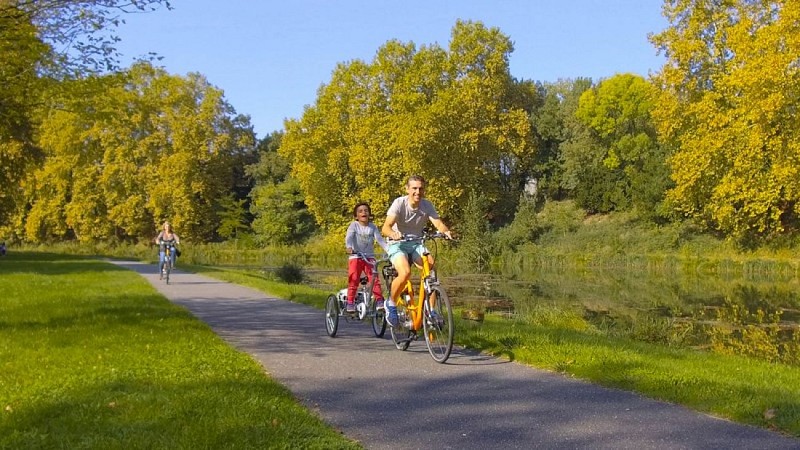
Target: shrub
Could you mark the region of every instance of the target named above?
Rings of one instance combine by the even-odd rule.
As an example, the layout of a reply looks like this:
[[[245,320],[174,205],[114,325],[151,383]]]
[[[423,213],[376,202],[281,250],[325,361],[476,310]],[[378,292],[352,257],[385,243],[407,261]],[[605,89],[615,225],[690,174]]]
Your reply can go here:
[[[291,284],[297,284],[301,283],[305,279],[302,267],[293,263],[287,263],[279,267],[276,271],[276,276],[283,282]]]

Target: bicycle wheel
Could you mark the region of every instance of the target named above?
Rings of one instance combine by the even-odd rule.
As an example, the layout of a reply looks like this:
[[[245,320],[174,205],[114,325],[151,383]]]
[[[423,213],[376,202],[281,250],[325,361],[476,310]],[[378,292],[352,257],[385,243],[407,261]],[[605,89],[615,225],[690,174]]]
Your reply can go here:
[[[373,301],[372,308],[372,326],[375,336],[380,338],[384,336],[387,324],[385,318],[385,311],[383,308],[379,309],[375,308],[375,305]]]
[[[404,351],[409,347],[414,332],[408,328],[405,322],[407,315],[406,306],[398,306],[398,315],[400,318],[400,322],[394,327],[390,327],[390,331],[391,337],[397,349]]]
[[[326,328],[327,334],[331,337],[335,337],[338,330],[339,316],[339,312],[338,301],[335,295],[330,295],[327,300],[326,304],[325,317]]]
[[[170,283],[171,264],[167,261],[164,265],[165,269],[165,280],[167,285],[171,284]]]
[[[452,349],[454,334],[454,324],[451,305],[448,297],[442,286],[433,286],[430,294],[426,296],[424,303],[424,311],[423,326],[426,342],[429,352],[434,360],[439,363],[445,362],[450,356]],[[434,309],[430,307],[431,301],[431,297],[433,297]]]

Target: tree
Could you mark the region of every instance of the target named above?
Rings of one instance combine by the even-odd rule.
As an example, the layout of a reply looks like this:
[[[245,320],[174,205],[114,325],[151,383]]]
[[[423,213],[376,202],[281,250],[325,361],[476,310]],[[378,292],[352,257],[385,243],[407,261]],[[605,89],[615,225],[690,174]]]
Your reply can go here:
[[[486,213],[488,206],[481,194],[473,190],[469,194],[462,225],[460,229],[460,243],[458,251],[460,266],[468,270],[484,271],[489,266],[493,252],[489,223]]]
[[[605,80],[581,95],[576,116],[591,132],[591,140],[596,143],[587,148],[594,150],[585,153],[584,161],[577,175],[582,185],[581,190],[603,200],[594,202],[579,198],[579,203],[591,210],[606,212],[613,209],[624,210],[632,207],[645,216],[652,216],[662,199],[668,184],[668,174],[665,164],[666,154],[658,144],[651,117],[656,89],[642,77],[630,74],[620,74]]]
[[[667,56],[667,62],[656,78],[661,90],[653,116],[662,139],[676,149],[669,161],[676,186],[668,192],[667,199],[680,215],[701,221],[709,228],[739,238],[770,237],[796,228],[800,204],[800,130],[797,126],[797,106],[800,95],[800,66],[796,57],[800,52],[800,2],[781,0],[769,1],[737,0],[715,2],[695,1],[668,1],[663,10],[672,25],[651,39]]]
[[[219,91],[198,74],[191,74],[186,77],[173,76],[143,61],[124,73],[89,78],[75,82],[78,86],[69,90],[93,95],[66,96],[59,99],[60,107],[52,111],[42,122],[38,145],[45,150],[47,156],[42,166],[31,174],[25,182],[29,212],[23,214],[26,236],[33,241],[74,236],[81,240],[115,237],[123,239],[150,238],[158,223],[168,218],[185,239],[212,240],[219,225],[218,212],[235,185],[234,167],[243,155],[254,151],[254,137],[248,119],[237,115]]]
[[[32,99],[38,98],[44,84],[35,71],[37,63],[45,58],[50,49],[37,36],[37,30],[31,21],[16,17],[7,2],[0,2],[0,187],[0,225],[7,224],[11,218],[22,196],[22,191],[19,187],[20,181],[25,175],[41,158],[41,154],[33,144],[35,125],[32,120],[36,104]]]
[[[250,211],[255,218],[252,225],[257,241],[261,243],[287,244],[301,242],[309,237],[316,229],[314,219],[306,207],[299,183],[290,176],[290,162],[277,152],[284,134],[276,132],[259,142],[259,159],[257,163],[247,167],[247,172],[255,181],[255,186],[250,195]]]
[[[249,230],[247,215],[247,210],[245,207],[246,199],[237,200],[233,195],[221,198],[219,202],[220,211],[218,213],[220,223],[216,233],[224,239],[230,239],[235,238],[241,233]]]
[[[162,6],[171,9],[170,1],[165,0],[3,0],[0,3],[0,19],[11,28],[33,25],[39,41],[47,43],[50,49],[47,60],[39,60],[37,69],[43,72],[57,77],[78,78],[91,74],[115,71],[119,69],[118,60],[119,55],[114,45],[121,39],[115,34],[115,28],[124,23],[123,14],[151,12]]]
[[[34,137],[41,117],[54,109],[53,99],[60,96],[61,91],[73,85],[62,81],[84,77],[117,67],[117,55],[114,47],[119,38],[112,32],[124,20],[120,19],[124,13],[150,11],[161,5],[171,8],[167,0],[52,0],[48,1],[0,0],[0,186],[5,186],[0,192],[0,226],[8,225],[14,216],[19,217],[24,191],[20,183],[45,155],[34,143]]]
[[[496,204],[507,195],[516,199],[527,178],[527,164],[534,152],[527,113],[512,103],[512,81],[508,68],[508,55],[513,49],[510,40],[495,28],[488,29],[479,23],[459,22],[454,26],[448,51],[434,44],[419,49],[412,43],[389,42],[379,49],[371,64],[355,61],[337,66],[329,83],[320,89],[315,104],[306,109],[301,120],[288,120],[280,153],[292,161],[292,173],[305,195],[305,202],[319,224],[328,229],[348,222],[353,205],[359,201],[370,201],[377,213],[400,193],[407,177],[415,173],[426,177],[432,187],[427,193],[443,217],[457,218],[466,204],[469,188],[480,184],[489,203]]]
[[[580,150],[580,141],[577,137],[587,128],[574,117],[581,94],[592,86],[591,79],[579,78],[574,80],[567,79],[543,84],[523,83],[521,87],[531,91],[523,103],[530,105],[526,110],[530,113],[537,151],[531,169],[531,177],[536,183],[537,196],[547,199],[558,200],[565,198],[567,194],[575,189],[575,181],[564,178],[572,174],[569,157],[572,153],[568,150]]]

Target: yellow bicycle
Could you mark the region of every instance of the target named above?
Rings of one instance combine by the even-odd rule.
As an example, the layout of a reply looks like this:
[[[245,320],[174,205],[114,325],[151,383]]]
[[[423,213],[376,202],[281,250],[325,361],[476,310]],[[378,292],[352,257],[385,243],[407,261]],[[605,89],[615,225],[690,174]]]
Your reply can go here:
[[[422,258],[422,265],[420,272],[419,286],[415,293],[411,280],[407,282],[405,289],[396,303],[398,318],[398,325],[390,328],[391,337],[397,349],[406,351],[412,341],[417,340],[420,330],[424,336],[430,355],[437,363],[444,363],[451,354],[454,336],[454,322],[451,304],[443,286],[439,282],[435,272],[431,270],[428,259],[430,252],[426,251]],[[424,245],[426,241],[448,238],[442,233],[436,233],[427,233],[422,236],[404,235],[402,240],[419,242]],[[383,274],[389,287],[396,273],[393,267],[389,266],[384,268]]]

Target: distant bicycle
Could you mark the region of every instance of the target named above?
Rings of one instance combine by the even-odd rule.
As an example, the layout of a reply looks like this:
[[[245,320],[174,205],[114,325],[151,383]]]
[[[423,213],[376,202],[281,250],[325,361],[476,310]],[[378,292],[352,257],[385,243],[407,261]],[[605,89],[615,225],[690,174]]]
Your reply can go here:
[[[179,253],[177,249],[177,241],[173,239],[171,240],[159,240],[159,246],[163,246],[165,255],[164,259],[159,268],[159,279],[165,279],[166,284],[170,284],[170,276],[171,272],[174,268],[176,258]]]
[[[412,341],[417,340],[420,330],[424,336],[431,357],[438,363],[444,363],[450,356],[452,349],[454,337],[454,322],[452,308],[447,294],[441,285],[435,272],[430,268],[428,258],[429,252],[426,252],[421,259],[423,264],[420,270],[420,283],[416,295],[410,279],[396,304],[398,315],[398,325],[391,328],[390,333],[396,348],[403,351],[407,349]],[[420,236],[404,235],[402,240],[419,242],[423,244],[427,241],[448,238],[442,233],[436,232]],[[391,286],[391,277],[387,276],[387,283]]]
[[[385,266],[388,262],[388,257],[373,261],[360,253],[355,254],[370,267],[372,275],[370,283],[365,275],[361,275],[360,284],[357,290],[355,300],[356,313],[346,313],[347,295],[348,288],[342,289],[335,294],[330,295],[326,300],[325,321],[327,334],[331,337],[335,337],[339,327],[340,318],[344,318],[345,322],[362,322],[367,320],[371,321],[373,331],[376,337],[383,337],[386,329],[385,312],[384,307],[378,308],[376,304],[377,300],[373,293],[374,283],[380,283],[378,267],[381,263]]]

